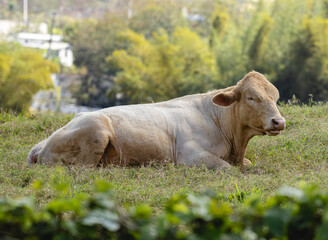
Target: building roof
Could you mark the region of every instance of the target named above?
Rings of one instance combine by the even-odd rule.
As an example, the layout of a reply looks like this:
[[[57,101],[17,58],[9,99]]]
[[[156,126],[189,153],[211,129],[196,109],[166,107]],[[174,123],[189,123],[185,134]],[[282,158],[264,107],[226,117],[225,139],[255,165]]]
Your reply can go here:
[[[63,38],[62,36],[53,34],[53,35],[48,34],[34,33],[30,33],[22,32],[17,34],[17,38],[22,40],[35,41],[50,41],[50,37],[52,40],[52,42],[58,42],[63,40]]]
[[[22,46],[32,48],[45,49],[49,49],[49,44],[51,50],[57,50],[66,49],[71,47],[70,44],[62,41],[63,37],[59,35],[42,34],[38,33],[32,33],[20,32],[22,33],[18,33],[16,38],[17,40]],[[50,42],[50,37],[51,39],[51,45]]]
[[[28,42],[20,41],[19,39],[19,42],[22,46],[30,48],[47,49],[49,49],[49,42]],[[70,44],[63,42],[52,42],[50,47],[52,51],[53,50],[58,50],[70,48]]]

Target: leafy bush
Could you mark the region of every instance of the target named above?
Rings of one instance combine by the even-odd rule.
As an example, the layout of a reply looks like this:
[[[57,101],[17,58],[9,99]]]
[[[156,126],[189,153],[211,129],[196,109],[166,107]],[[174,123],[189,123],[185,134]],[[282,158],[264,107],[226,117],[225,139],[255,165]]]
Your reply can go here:
[[[0,42],[0,104],[2,108],[13,109],[19,112],[28,110],[30,104],[33,96],[36,92],[42,89],[48,89],[54,86],[53,85],[50,75],[59,71],[59,67],[54,63],[44,59],[41,53],[34,50],[22,48],[20,45],[12,43]]]
[[[264,203],[256,196],[251,196],[245,200],[241,209],[234,210],[225,202],[220,200],[212,192],[208,192],[196,195],[192,194],[185,196],[175,196],[168,201],[165,212],[158,216],[153,216],[151,208],[144,205],[133,208],[128,212],[115,204],[113,193],[108,183],[97,180],[95,186],[95,192],[93,196],[87,199],[83,195],[66,198],[65,194],[61,194],[53,201],[41,208],[36,207],[34,198],[24,198],[16,200],[10,199],[0,199],[0,237],[6,239],[328,239],[328,194],[322,192],[314,186],[301,183],[299,188],[289,187],[282,187],[275,196]],[[57,189],[63,193],[67,190],[63,183],[58,183]],[[37,181],[33,184],[35,188],[40,188],[41,184]]]

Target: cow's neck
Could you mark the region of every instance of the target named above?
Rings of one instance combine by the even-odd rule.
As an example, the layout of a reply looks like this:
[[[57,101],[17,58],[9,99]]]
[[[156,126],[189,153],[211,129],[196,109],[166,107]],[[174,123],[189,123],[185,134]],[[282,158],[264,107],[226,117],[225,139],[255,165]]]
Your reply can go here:
[[[220,119],[225,126],[223,127],[223,131],[227,130],[226,131],[225,136],[229,139],[227,139],[231,144],[231,148],[230,155],[227,160],[232,164],[237,165],[241,165],[244,159],[247,146],[250,140],[254,136],[254,132],[249,127],[245,126],[239,118],[237,108],[237,104],[234,104],[229,107],[223,108],[223,114],[219,115],[224,119]]]
[[[236,123],[236,128],[231,130],[233,131],[232,135],[230,135],[230,139],[229,139],[232,143],[230,155],[228,159],[234,164],[237,165],[243,164],[242,163],[245,156],[246,149],[250,139],[254,136],[251,132],[250,129],[237,122]]]
[[[213,119],[218,127],[222,133],[222,137],[224,138],[224,142],[227,144],[230,149],[230,154],[225,160],[234,165],[241,165],[245,156],[246,148],[249,141],[255,134],[251,129],[246,126],[242,124],[238,114],[237,108],[237,104],[233,104],[228,107],[220,107],[216,106],[212,103],[212,99],[208,99],[211,100],[207,103],[212,107],[212,115]]]

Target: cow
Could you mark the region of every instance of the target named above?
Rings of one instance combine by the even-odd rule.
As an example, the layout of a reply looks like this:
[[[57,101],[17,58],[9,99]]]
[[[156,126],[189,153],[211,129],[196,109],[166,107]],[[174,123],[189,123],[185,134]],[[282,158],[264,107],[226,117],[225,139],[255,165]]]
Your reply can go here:
[[[221,169],[235,165],[243,166],[251,163],[245,156],[246,147],[250,139],[256,135],[278,135],[285,127],[285,120],[281,115],[277,107],[279,92],[262,74],[252,71],[246,75],[234,86],[201,94],[194,94],[158,103],[142,104],[109,107],[98,111],[77,114],[68,124],[56,131],[47,139],[36,145],[28,155],[28,163],[38,163],[51,164],[61,162],[68,165],[105,166],[109,164],[132,165],[143,164],[150,161],[162,162],[169,159],[176,163],[191,166],[199,166],[204,164],[210,169],[214,168]]]

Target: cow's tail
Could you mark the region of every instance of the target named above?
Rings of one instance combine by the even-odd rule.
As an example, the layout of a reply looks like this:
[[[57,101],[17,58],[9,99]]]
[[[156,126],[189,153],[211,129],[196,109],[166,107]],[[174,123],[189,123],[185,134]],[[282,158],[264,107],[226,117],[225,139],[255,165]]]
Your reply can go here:
[[[28,163],[29,165],[37,163],[39,156],[40,152],[45,144],[45,141],[43,141],[34,146],[30,152],[29,151],[28,158]]]

